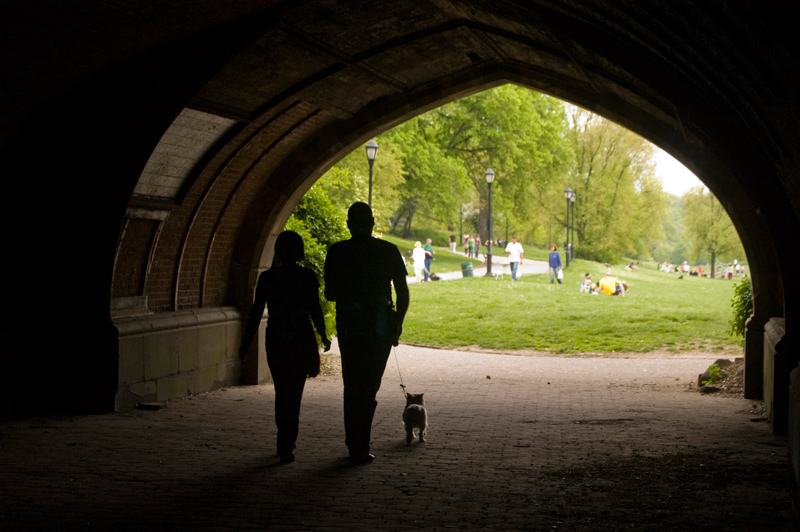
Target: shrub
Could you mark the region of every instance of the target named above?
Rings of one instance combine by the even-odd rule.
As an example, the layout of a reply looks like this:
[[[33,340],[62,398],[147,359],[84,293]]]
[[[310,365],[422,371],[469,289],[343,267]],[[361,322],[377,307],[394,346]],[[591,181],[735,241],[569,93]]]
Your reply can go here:
[[[748,276],[745,276],[740,283],[734,284],[733,290],[734,294],[731,300],[732,317],[729,323],[730,327],[729,334],[734,337],[743,337],[744,335],[746,322],[753,313],[753,296],[751,280]]]
[[[714,363],[707,368],[707,371],[709,375],[709,378],[700,382],[701,385],[709,385],[714,384],[720,380],[721,380],[720,368],[718,364]]]

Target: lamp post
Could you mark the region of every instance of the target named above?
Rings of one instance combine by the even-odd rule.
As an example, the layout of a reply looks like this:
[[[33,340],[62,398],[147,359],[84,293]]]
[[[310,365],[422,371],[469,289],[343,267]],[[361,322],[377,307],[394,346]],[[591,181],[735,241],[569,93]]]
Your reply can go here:
[[[373,164],[376,157],[379,146],[373,138],[366,145],[366,153],[369,165],[369,189],[368,204],[371,208],[372,200],[373,176]]]
[[[492,184],[496,175],[490,167],[485,173],[486,181],[488,185],[488,247],[486,256],[487,258],[487,271],[485,275],[488,277],[492,275],[492,254],[493,232],[492,209]]]
[[[570,208],[573,192],[571,188],[568,186],[564,193],[564,196],[566,200],[566,240],[564,248],[565,248],[565,268],[568,268],[570,263],[570,250],[569,246],[570,242]]]
[[[570,200],[570,246],[569,248],[570,260],[574,262],[574,209],[576,198],[576,193],[572,190]]]

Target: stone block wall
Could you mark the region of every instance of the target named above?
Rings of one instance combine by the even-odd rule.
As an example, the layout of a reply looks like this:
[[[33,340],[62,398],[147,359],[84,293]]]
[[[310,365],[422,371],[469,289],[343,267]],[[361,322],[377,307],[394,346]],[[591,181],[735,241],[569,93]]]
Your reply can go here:
[[[791,374],[791,384],[789,401],[788,442],[789,464],[790,468],[789,481],[789,485],[796,506],[800,508],[800,365]]]
[[[783,337],[785,333],[785,320],[782,318],[772,318],[765,324],[764,331],[764,342],[763,361],[764,365],[763,374],[764,378],[763,385],[763,400],[765,404],[767,416],[773,429],[776,421],[775,416],[775,395],[776,391],[775,384],[775,364],[777,349],[777,345]]]
[[[240,383],[241,366],[237,352],[243,324],[241,312],[233,306],[144,316],[115,318],[115,324],[119,331],[119,377],[115,408],[121,410],[134,407],[137,403],[162,401]]]

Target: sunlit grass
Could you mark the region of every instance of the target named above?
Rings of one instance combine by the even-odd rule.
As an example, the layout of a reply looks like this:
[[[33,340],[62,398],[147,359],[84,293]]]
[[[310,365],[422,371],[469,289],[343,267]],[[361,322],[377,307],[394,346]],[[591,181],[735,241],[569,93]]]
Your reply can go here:
[[[612,274],[628,282],[631,288],[626,297],[596,296],[579,293],[579,284],[585,272],[590,272],[596,282],[605,272],[604,265],[578,260],[565,273],[564,286],[550,284],[549,275],[525,276],[514,284],[507,275],[502,281],[484,277],[410,285],[412,303],[404,327],[403,342],[448,347],[476,345],[488,349],[509,350],[530,349],[555,353],[645,352],[665,348],[675,353],[684,350],[735,351],[736,340],[728,336],[733,281],[692,277],[681,278],[657,271],[655,265],[645,265],[638,271],[627,271],[621,266],[612,268]]]

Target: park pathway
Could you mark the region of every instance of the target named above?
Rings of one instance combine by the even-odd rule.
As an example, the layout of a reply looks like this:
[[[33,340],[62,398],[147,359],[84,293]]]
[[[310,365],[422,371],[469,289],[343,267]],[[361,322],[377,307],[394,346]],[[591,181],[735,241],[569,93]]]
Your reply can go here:
[[[373,435],[375,462],[362,466],[348,465],[342,431],[342,384],[339,375],[321,376],[307,382],[295,463],[281,466],[274,455],[273,390],[270,385],[233,387],[169,402],[159,411],[138,410],[95,416],[39,418],[0,422],[0,528],[4,530],[224,531],[247,530],[294,531],[663,531],[730,530],[779,532],[798,529],[786,485],[787,459],[785,441],[770,434],[767,423],[751,421],[761,416],[760,404],[737,397],[699,395],[690,384],[711,361],[708,354],[584,357],[530,356],[420,348],[401,345],[390,359],[379,396]],[[405,445],[401,419],[403,405],[400,372],[409,392],[424,392],[431,422],[426,444]]]
[[[518,270],[519,275],[539,275],[549,272],[548,262],[542,261],[524,259]],[[510,268],[507,256],[497,256],[493,256],[492,265],[493,274],[503,273],[504,279],[510,280]],[[463,275],[462,271],[453,271],[449,272],[433,272],[440,276],[441,280],[449,280],[462,279]],[[485,263],[484,265],[473,269],[473,277],[481,277],[485,275],[487,270]],[[411,283],[415,282],[415,277],[412,275],[407,277],[407,281]],[[485,255],[480,253],[479,258],[485,262]],[[470,261],[466,257],[465,262]]]

